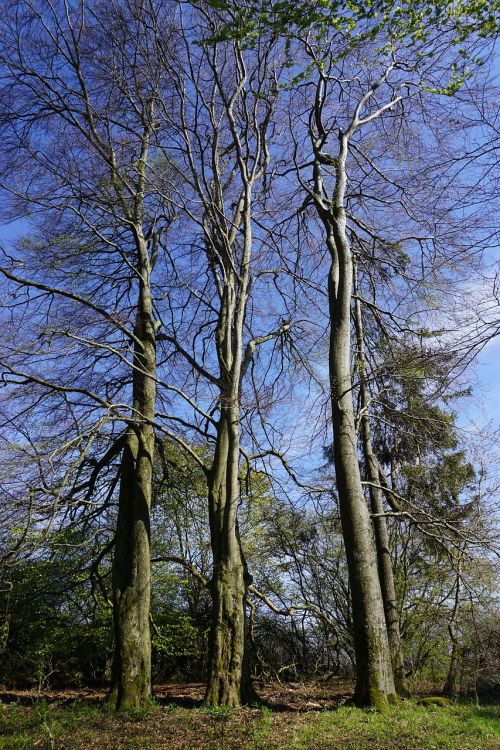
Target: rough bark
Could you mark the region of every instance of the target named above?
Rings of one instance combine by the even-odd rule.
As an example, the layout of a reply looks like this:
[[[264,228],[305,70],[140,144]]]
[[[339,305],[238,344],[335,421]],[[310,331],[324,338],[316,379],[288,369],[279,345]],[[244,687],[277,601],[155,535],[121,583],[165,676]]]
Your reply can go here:
[[[354,274],[354,289],[356,293],[355,306],[355,319],[360,396],[361,415],[360,426],[367,478],[371,484],[369,489],[371,510],[374,515],[373,521],[379,574],[393,670],[395,688],[398,695],[403,696],[408,695],[401,635],[388,530],[385,515],[382,491],[375,485],[379,485],[379,471],[378,462],[373,450],[369,420],[369,397],[365,367],[363,326],[361,306],[357,293],[356,268]]]
[[[110,696],[108,701],[118,710],[145,706],[151,695],[151,651],[149,618],[150,610],[150,512],[152,488],[154,433],[152,423],[154,418],[156,387],[155,381],[156,363],[155,335],[150,287],[150,271],[146,243],[140,237],[139,254],[143,271],[141,278],[134,333],[135,339],[133,385],[133,412],[122,457],[121,466],[118,516],[112,574],[114,637],[115,642]]]
[[[240,443],[240,410],[241,349],[238,336],[234,337],[231,332],[238,323],[238,315],[231,326],[231,294],[227,294],[223,301],[220,320],[221,324],[218,346],[222,374],[221,401],[221,413],[218,425],[216,447],[213,464],[208,476],[209,492],[209,514],[213,563],[213,573],[210,586],[213,607],[209,649],[209,667],[205,704],[215,706],[235,707],[252,702],[256,697],[252,687],[249,669],[247,647],[246,598],[251,580],[242,548],[238,530],[237,514],[240,492],[239,469]]]
[[[216,462],[209,492],[211,540],[214,560],[213,565],[213,574],[210,586],[213,608],[210,640],[209,663],[209,675],[205,699],[206,705],[234,707],[251,702],[255,696],[251,684],[246,649],[246,597],[251,580],[241,546],[236,521],[230,520],[234,510],[231,506],[237,505],[237,497],[227,497],[228,462],[224,458]]]
[[[112,682],[110,701],[117,710],[144,706],[151,694],[151,651],[149,625],[150,581],[149,526],[149,502],[144,491],[147,470],[144,466],[148,459],[143,455],[145,449],[141,445],[144,441],[131,430],[128,436],[121,463],[121,483],[119,499],[119,509],[112,574],[114,638],[115,642],[112,672]]]

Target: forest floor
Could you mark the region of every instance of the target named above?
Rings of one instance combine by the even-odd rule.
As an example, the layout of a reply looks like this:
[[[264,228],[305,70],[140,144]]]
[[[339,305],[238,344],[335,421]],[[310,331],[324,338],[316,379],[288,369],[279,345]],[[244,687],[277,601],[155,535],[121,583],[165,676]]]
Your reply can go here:
[[[463,703],[445,705],[421,704],[422,696],[401,703],[384,714],[357,709],[345,704],[352,693],[352,683],[339,680],[332,683],[290,684],[261,686],[262,705],[238,710],[206,709],[201,706],[202,684],[170,684],[156,687],[154,701],[148,711],[129,712],[119,716],[108,713],[102,706],[103,692],[90,689],[40,692],[0,690],[0,750],[354,750],[500,750],[500,705]]]

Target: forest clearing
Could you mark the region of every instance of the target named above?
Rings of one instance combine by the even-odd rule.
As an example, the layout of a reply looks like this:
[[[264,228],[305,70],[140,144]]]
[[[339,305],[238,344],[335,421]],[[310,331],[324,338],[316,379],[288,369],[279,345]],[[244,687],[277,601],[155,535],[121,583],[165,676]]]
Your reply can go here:
[[[1,694],[3,704],[0,715],[0,749],[5,750],[120,750],[125,747],[144,750],[497,750],[500,746],[500,704],[425,704],[425,698],[416,698],[384,713],[364,711],[341,704],[352,694],[353,683],[344,681],[343,685],[262,685],[263,704],[258,707],[239,709],[202,708],[203,685],[193,684],[157,686],[155,700],[148,712],[132,711],[122,716],[104,712],[100,703],[105,694],[97,691],[50,692],[41,696],[27,691]]]
[[[500,219],[500,0],[0,0],[0,746],[8,750],[108,748],[248,750],[500,750]]]

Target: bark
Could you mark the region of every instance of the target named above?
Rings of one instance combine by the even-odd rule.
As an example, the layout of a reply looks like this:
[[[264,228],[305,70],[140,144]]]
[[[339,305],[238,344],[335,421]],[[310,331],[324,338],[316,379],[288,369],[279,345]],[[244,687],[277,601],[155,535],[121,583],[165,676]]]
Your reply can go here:
[[[357,344],[357,355],[360,386],[360,404],[362,412],[360,426],[367,477],[370,482],[370,506],[374,515],[373,522],[379,575],[384,607],[396,692],[401,696],[408,696],[401,635],[388,530],[384,510],[382,491],[375,486],[379,484],[379,465],[372,446],[369,419],[369,395],[365,367],[363,326],[361,306],[357,293],[356,269],[354,270],[355,310],[355,321]]]
[[[443,693],[454,700],[458,697],[461,660],[461,650],[459,637],[457,627],[457,623],[460,606],[461,584],[461,566],[459,560],[456,577],[454,605],[448,626],[448,630],[452,647],[450,661],[447,678],[443,689]]]
[[[228,341],[225,330],[221,332],[219,349],[223,371],[221,414],[218,425],[216,448],[213,464],[208,478],[209,490],[209,514],[212,552],[213,556],[213,573],[210,585],[213,609],[209,648],[209,671],[205,701],[206,705],[235,707],[252,702],[256,697],[251,684],[247,647],[246,598],[251,581],[238,532],[237,514],[240,492],[239,469],[240,441],[240,382],[241,348],[237,346],[237,361],[232,350],[235,342],[232,335]],[[221,321],[225,327],[231,319],[227,295],[222,308]],[[227,369],[228,362],[236,366]]]
[[[134,330],[135,340],[133,386],[133,405],[132,422],[128,429],[121,464],[119,504],[112,573],[114,635],[115,642],[112,675],[112,682],[109,701],[116,710],[145,706],[151,695],[151,651],[149,617],[150,611],[150,513],[152,486],[154,440],[153,422],[155,411],[156,386],[155,382],[156,364],[155,336],[146,243],[141,237],[140,252],[143,272],[141,277],[136,322]]]
[[[352,600],[354,646],[356,658],[356,685],[354,699],[357,706],[369,706],[383,709],[396,697],[375,547],[370,516],[362,488],[358,456],[352,392],[351,363],[351,306],[353,277],[351,252],[347,236],[344,200],[347,177],[346,164],[348,136],[341,131],[339,136],[340,144],[335,187],[328,213],[322,215],[327,232],[327,241],[332,260],[329,276],[330,339],[329,360],[333,431],[334,462],[342,528],[346,551]]]
[[[454,700],[458,697],[459,691],[460,661],[460,649],[458,641],[455,636],[454,632],[452,636],[452,629],[449,627],[450,638],[452,638],[452,650],[447,678],[442,692],[451,699]]]
[[[210,639],[209,662],[209,675],[205,699],[206,705],[236,707],[252,702],[255,698],[250,679],[247,650],[247,629],[245,601],[251,580],[243,554],[236,524],[228,523],[231,513],[230,507],[234,500],[228,501],[225,487],[216,481],[210,489],[210,519],[212,546],[214,561],[213,575],[210,586],[213,608]],[[220,463],[216,471],[220,478]]]

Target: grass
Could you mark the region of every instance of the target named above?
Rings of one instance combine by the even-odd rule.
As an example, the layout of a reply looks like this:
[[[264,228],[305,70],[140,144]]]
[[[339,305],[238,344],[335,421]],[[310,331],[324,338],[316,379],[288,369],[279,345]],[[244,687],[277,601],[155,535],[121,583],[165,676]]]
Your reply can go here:
[[[500,707],[496,707],[496,716],[492,711],[492,707],[484,708],[462,705],[443,708],[422,707],[408,701],[384,714],[343,707],[331,712],[311,716],[308,721],[294,732],[288,745],[291,750],[308,750],[317,747],[327,750],[337,748],[344,750],[391,750],[398,747],[407,750],[480,750],[494,747],[495,741],[500,742]]]
[[[342,706],[333,710],[272,712],[269,708],[244,709],[233,711],[153,705],[147,715],[143,712],[117,717],[102,710],[99,706],[77,701],[69,704],[39,700],[28,706],[14,704],[0,704],[0,750],[124,750],[128,748],[138,750],[461,750],[500,750],[500,706],[482,706],[460,704],[442,707],[418,705],[415,701],[406,701],[383,714]]]

